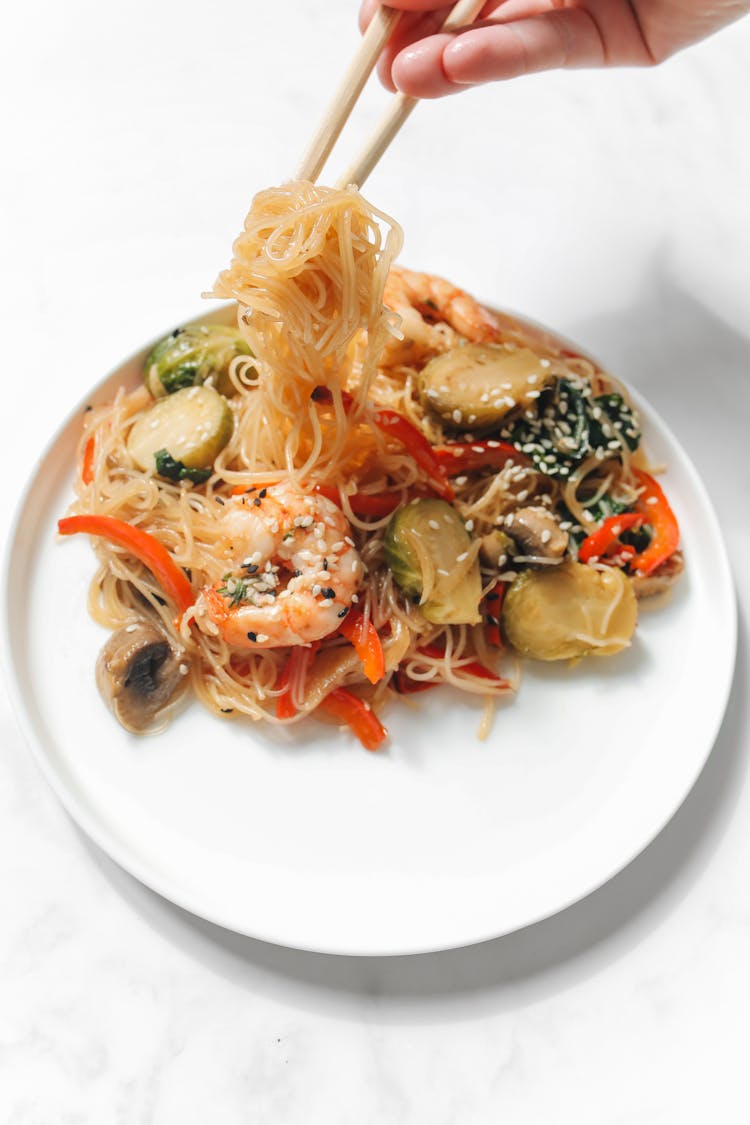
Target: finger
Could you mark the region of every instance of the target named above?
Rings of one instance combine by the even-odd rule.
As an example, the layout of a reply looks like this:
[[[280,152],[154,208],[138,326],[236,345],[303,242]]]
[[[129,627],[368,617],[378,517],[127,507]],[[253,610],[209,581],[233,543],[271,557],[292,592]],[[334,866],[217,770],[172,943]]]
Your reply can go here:
[[[506,79],[548,69],[604,65],[606,60],[604,44],[597,25],[588,13],[580,9],[564,9],[506,23],[492,23],[449,35],[444,33],[427,38],[406,48],[394,60],[390,73],[397,88],[408,95],[423,98],[433,98],[456,92],[465,86]]]
[[[433,0],[398,0],[387,6],[402,9],[403,13],[395,31],[381,54],[378,66],[378,73],[384,85],[391,90],[396,89],[390,73],[394,59],[409,45],[432,35],[438,31],[454,5],[450,3],[439,5]],[[376,11],[381,5],[380,0],[363,0],[360,10],[359,21],[360,31],[365,31]],[[488,0],[481,12],[482,19],[486,17],[504,4],[515,0]]]
[[[409,12],[424,12],[433,11],[443,5],[435,0],[388,0],[387,7]],[[381,6],[379,0],[365,0],[361,8],[369,10],[370,19],[375,8]]]
[[[439,29],[450,11],[450,5],[427,12],[405,12],[381,54],[378,64],[378,72],[382,82],[390,89],[395,89],[391,71],[394,59],[405,49],[414,42],[433,36]]]

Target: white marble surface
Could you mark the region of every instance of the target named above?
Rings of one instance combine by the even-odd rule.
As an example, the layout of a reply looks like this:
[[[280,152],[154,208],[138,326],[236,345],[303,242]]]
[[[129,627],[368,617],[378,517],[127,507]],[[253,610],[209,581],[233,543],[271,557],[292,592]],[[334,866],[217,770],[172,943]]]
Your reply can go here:
[[[684,806],[645,854],[599,892],[553,919],[480,947],[414,958],[357,960],[303,954],[234,936],[187,915],[135,883],[86,840],[57,804],[24,747],[4,692],[0,696],[0,1118],[3,1125],[191,1125],[389,1123],[400,1125],[548,1125],[663,1125],[747,1121],[747,1013],[750,1002],[750,823],[747,616],[750,603],[750,471],[744,457],[750,413],[750,21],[746,21],[655,71],[543,76],[421,107],[369,185],[368,194],[407,228],[405,261],[446,274],[497,302],[524,311],[580,340],[650,397],[694,457],[722,519],[738,585],[741,625],[737,676],[725,723],[707,766]],[[290,174],[356,40],[354,0],[259,5],[135,0],[125,7],[44,0],[4,12],[0,45],[1,277],[5,489],[0,494],[0,535],[6,536],[16,492],[57,421],[81,394],[133,347],[191,313],[222,263],[253,191]],[[371,124],[385,96],[374,87],[363,101],[361,120]]]

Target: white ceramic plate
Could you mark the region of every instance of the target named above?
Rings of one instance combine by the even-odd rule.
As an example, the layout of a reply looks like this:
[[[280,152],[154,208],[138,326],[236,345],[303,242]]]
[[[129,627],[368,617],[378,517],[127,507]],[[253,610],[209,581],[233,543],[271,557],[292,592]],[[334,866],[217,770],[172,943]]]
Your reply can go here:
[[[387,751],[366,753],[345,733],[312,721],[279,733],[241,722],[223,722],[193,703],[162,736],[138,740],[123,731],[102,704],[94,683],[95,660],[106,635],[87,615],[86,596],[95,561],[86,536],[59,542],[55,524],[70,502],[74,452],[83,406],[77,409],[43,456],[22,500],[7,554],[5,639],[10,686],[22,726],[44,772],[73,818],[110,856],[145,884],[192,912],[246,935],[304,949],[357,955],[414,953],[468,944],[510,932],[558,911],[600,886],[644,849],[682,803],[710,752],[725,709],[734,664],[736,625],[734,592],[718,522],[694,467],[663,423],[636,398],[643,412],[649,451],[669,467],[663,482],[680,520],[688,566],[669,603],[643,609],[636,642],[616,658],[586,662],[577,668],[528,664],[517,700],[499,708],[490,739],[476,741],[480,708],[446,689],[392,705],[383,716],[392,736]],[[107,401],[116,385],[139,379],[141,352],[95,390],[89,401]]]

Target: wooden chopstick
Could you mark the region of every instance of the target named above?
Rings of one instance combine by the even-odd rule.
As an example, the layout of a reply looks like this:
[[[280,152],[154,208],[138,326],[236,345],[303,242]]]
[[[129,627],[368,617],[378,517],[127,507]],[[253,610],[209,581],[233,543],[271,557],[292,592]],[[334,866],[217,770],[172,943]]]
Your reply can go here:
[[[341,82],[298,170],[296,179],[315,182],[342,130],[373,69],[382,50],[402,15],[401,11],[381,6],[377,10],[363,37],[359,48]]]
[[[336,186],[342,188],[352,184],[361,187],[415,107],[419,100],[399,93],[392,100],[391,104],[360,154],[339,179]],[[471,23],[478,17],[487,0],[458,0],[442,25],[441,30],[452,30]]]

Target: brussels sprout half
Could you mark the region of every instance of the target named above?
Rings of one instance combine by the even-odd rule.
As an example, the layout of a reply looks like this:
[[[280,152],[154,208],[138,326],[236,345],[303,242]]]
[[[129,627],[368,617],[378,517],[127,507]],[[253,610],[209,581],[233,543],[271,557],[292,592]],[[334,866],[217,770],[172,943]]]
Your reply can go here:
[[[127,439],[128,449],[139,469],[149,472],[155,471],[172,479],[197,479],[188,473],[174,475],[170,466],[181,465],[184,470],[203,470],[211,468],[217,455],[230,439],[233,431],[234,419],[226,399],[210,386],[196,386],[183,389],[157,401],[136,420]],[[170,468],[166,473],[162,471],[168,464]]]
[[[236,392],[229,376],[229,367],[232,360],[241,355],[252,356],[252,351],[237,329],[222,325],[200,324],[178,329],[157,344],[146,359],[144,370],[145,383],[154,397],[159,398],[188,387],[201,384],[211,377],[215,387],[222,395],[231,396]]]
[[[529,406],[538,398],[541,391],[553,378],[539,356],[529,349],[501,345],[473,343],[456,347],[430,360],[419,374],[419,389],[422,403],[449,425],[471,431],[482,430],[496,426],[512,409]]]
[[[428,621],[437,624],[475,624],[480,621],[481,577],[476,557],[469,563],[472,540],[461,519],[452,506],[444,500],[428,498],[413,501],[395,512],[387,528],[384,543],[386,560],[395,580],[406,596],[419,603],[422,612]]]
[[[628,646],[637,624],[637,603],[631,580],[618,568],[597,569],[571,560],[543,570],[527,570],[518,576],[508,591],[503,606],[502,620],[506,638],[522,655],[546,661],[580,658],[587,655],[611,655]]]

